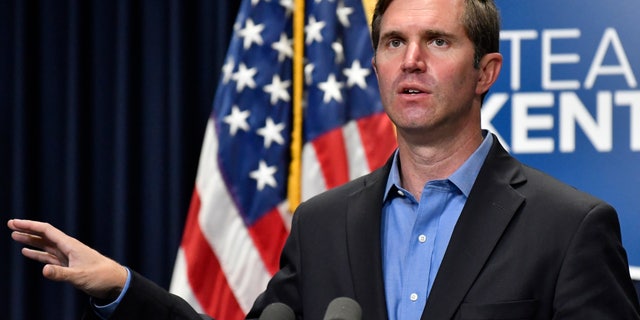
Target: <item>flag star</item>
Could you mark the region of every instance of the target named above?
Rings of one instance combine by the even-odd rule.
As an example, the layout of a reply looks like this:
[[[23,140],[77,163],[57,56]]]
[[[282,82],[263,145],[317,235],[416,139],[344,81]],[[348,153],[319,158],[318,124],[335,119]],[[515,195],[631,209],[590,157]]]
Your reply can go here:
[[[291,85],[291,80],[281,81],[279,74],[275,74],[272,79],[271,84],[265,85],[263,90],[270,95],[270,101],[271,105],[275,105],[278,101],[280,99],[286,102],[290,101],[290,95],[287,88]]]
[[[347,78],[347,87],[350,88],[356,85],[362,89],[366,89],[367,85],[365,78],[372,72],[367,68],[362,68],[359,60],[354,60],[350,68],[343,69],[343,73]]]
[[[337,81],[335,76],[332,72],[328,77],[327,81],[319,83],[318,86],[324,92],[323,101],[325,103],[329,103],[333,99],[338,102],[342,102],[342,95],[340,90],[343,88],[344,84],[341,82]]]
[[[266,120],[265,126],[257,130],[257,134],[264,137],[264,147],[269,148],[272,142],[276,142],[280,145],[284,145],[285,142],[281,132],[285,127],[284,123],[275,124],[273,120],[269,116]]]
[[[350,27],[349,16],[351,14],[354,12],[354,9],[350,7],[345,7],[343,1],[339,1],[336,12],[338,18],[341,24],[345,27]]]
[[[235,136],[235,135],[240,128],[245,131],[249,131],[250,127],[247,120],[250,115],[250,111],[248,110],[241,111],[237,105],[234,105],[230,114],[223,118],[223,122],[229,124],[230,128],[230,132],[231,136]]]
[[[257,86],[253,78],[257,72],[257,68],[252,68],[248,69],[244,63],[240,63],[239,67],[237,72],[230,77],[237,82],[236,85],[237,92],[241,92],[245,87],[254,88]]]
[[[315,68],[315,64],[311,63],[307,64],[306,64],[304,68],[305,82],[307,85],[311,85],[313,82],[313,80],[312,75]]]
[[[322,29],[326,26],[326,22],[322,21],[316,21],[316,17],[310,15],[308,24],[305,28],[306,37],[305,44],[309,45],[313,43],[314,41],[318,42],[322,42],[323,38],[321,33]]]
[[[264,30],[265,26],[264,24],[255,25],[251,18],[246,20],[245,28],[238,31],[238,36],[243,37],[243,46],[245,50],[249,49],[254,42],[259,45],[263,45],[263,40],[260,33]]]
[[[292,58],[293,56],[292,39],[288,38],[286,33],[282,32],[280,38],[277,42],[272,43],[271,48],[278,52],[278,61],[283,62],[287,58]]]
[[[279,3],[281,6],[285,8],[286,12],[286,17],[289,17],[294,10],[295,9],[294,0],[280,0]]]
[[[222,82],[224,84],[228,83],[232,76],[233,70],[235,66],[235,63],[233,58],[229,58],[225,64],[222,68],[223,76]]]
[[[270,186],[274,188],[278,187],[274,175],[277,171],[277,166],[267,166],[264,160],[260,160],[258,169],[250,172],[249,176],[257,181],[257,190],[259,191],[263,190],[266,185]]]
[[[343,46],[341,42],[339,41],[335,41],[337,42],[333,42],[331,46],[336,55],[335,59],[335,63],[337,64],[341,64],[345,59]]]
[[[269,2],[271,1],[269,0],[251,0],[252,7],[255,7],[260,1]]]

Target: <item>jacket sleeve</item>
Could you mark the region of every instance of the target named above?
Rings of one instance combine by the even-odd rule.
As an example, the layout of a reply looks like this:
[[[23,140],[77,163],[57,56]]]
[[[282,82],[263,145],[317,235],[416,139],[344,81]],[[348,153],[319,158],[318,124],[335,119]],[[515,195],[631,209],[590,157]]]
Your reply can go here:
[[[206,316],[198,314],[185,300],[176,295],[172,294],[131,269],[132,277],[129,289],[125,294],[122,300],[109,319],[148,319],[171,320],[185,320],[189,319],[193,320],[210,319]],[[83,319],[88,320],[101,320],[89,306],[84,313]]]
[[[640,309],[636,292],[630,278],[627,257],[621,242],[621,236],[619,222],[615,210],[609,205],[601,203],[593,208],[584,218],[572,240],[563,262],[558,279],[554,301],[554,319],[640,319]]]

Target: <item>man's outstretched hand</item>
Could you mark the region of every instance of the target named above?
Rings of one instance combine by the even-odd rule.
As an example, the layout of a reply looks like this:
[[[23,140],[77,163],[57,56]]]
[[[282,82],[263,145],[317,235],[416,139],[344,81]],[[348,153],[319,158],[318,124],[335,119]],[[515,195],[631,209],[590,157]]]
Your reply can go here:
[[[43,276],[51,280],[68,282],[78,289],[95,298],[109,300],[115,300],[123,288],[127,278],[127,271],[123,266],[103,255],[74,238],[67,235],[50,224],[36,221],[13,219],[7,222],[9,228],[13,230],[12,237],[15,241],[37,249],[23,248],[21,253],[26,257],[44,263]]]

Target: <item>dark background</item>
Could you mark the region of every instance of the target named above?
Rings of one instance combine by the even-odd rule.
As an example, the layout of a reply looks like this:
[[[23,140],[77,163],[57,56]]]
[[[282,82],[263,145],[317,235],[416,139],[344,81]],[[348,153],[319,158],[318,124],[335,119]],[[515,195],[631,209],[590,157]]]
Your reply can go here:
[[[226,49],[240,1],[194,1],[164,0],[130,1],[43,0],[39,1],[3,0],[0,4],[0,216],[3,224],[13,216],[46,221],[120,262],[140,272],[163,287],[168,288],[195,178],[202,139]],[[0,319],[78,319],[88,302],[88,298],[68,285],[42,279],[41,264],[24,259],[19,252],[20,246],[11,242],[9,230],[5,227],[0,244],[2,259],[0,263]]]
[[[3,226],[11,216],[47,221],[105,254],[145,275],[162,286],[168,288],[195,179],[199,154],[219,75],[240,1],[193,1],[165,0],[131,1],[43,0],[39,1],[3,0],[0,5],[0,216]],[[87,297],[66,284],[50,282],[41,276],[41,264],[22,258],[18,245],[11,242],[9,228],[3,227],[0,249],[2,256],[0,266],[0,319],[78,319],[88,302]]]

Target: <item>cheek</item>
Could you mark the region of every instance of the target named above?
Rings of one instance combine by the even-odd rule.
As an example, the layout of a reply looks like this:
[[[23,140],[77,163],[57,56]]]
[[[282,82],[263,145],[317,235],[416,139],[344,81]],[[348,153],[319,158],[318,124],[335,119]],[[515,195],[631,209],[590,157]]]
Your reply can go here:
[[[380,92],[384,99],[385,94],[391,93],[393,80],[390,74],[389,70],[381,70],[382,72],[378,74],[377,81],[378,79],[378,84]]]
[[[464,68],[452,66],[452,67],[444,69],[439,73],[441,77],[439,83],[461,94],[467,92],[475,92],[475,85],[477,82],[477,73],[474,69]]]

